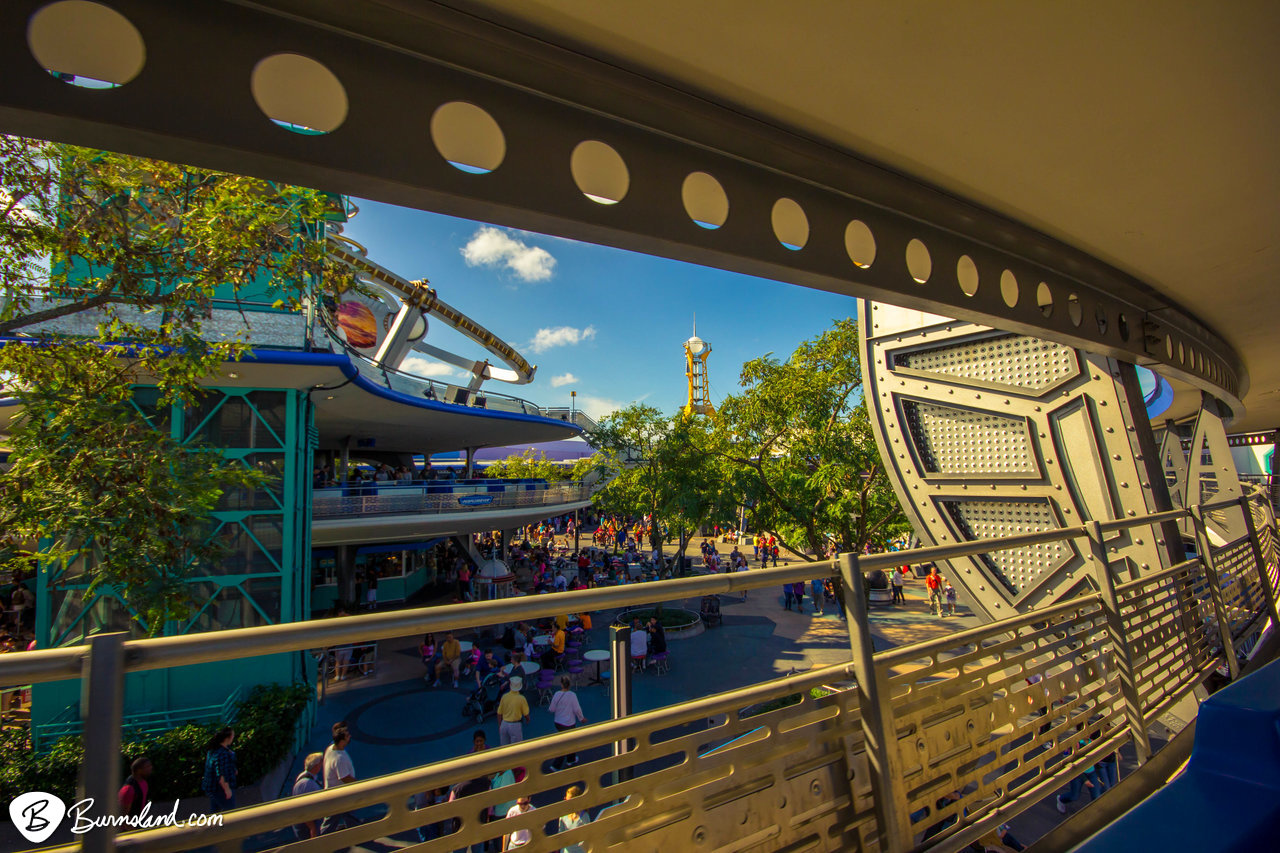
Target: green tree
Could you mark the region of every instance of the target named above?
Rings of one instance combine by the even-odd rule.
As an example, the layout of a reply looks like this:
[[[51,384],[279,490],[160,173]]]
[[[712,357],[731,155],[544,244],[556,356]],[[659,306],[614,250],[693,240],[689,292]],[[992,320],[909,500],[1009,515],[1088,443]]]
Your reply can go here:
[[[545,453],[529,447],[523,453],[515,454],[487,464],[484,470],[485,476],[493,478],[510,479],[543,479],[549,482],[580,481],[604,464],[604,458],[599,452],[576,460],[570,465],[558,464],[547,459]]]
[[[703,524],[732,520],[736,501],[719,464],[707,450],[712,437],[705,420],[679,414],[669,417],[653,407],[635,403],[606,417],[592,439],[617,466],[617,473],[597,498],[597,506],[604,512],[655,518],[650,535],[650,547],[662,547],[673,533],[682,556],[690,536]]]
[[[842,552],[859,552],[870,543],[878,543],[907,529],[907,523],[887,478],[863,403],[857,322],[846,318],[816,338],[802,343],[785,363],[769,355],[745,363],[740,374],[743,393],[728,397],[719,408],[714,452],[733,468],[734,481],[742,488],[758,529],[774,530],[784,545],[809,561],[823,559],[829,540]]]
[[[207,542],[207,516],[225,490],[259,486],[261,474],[224,460],[215,450],[173,440],[151,423],[173,404],[191,405],[199,398],[201,380],[247,352],[248,342],[203,333],[215,301],[238,306],[244,293],[269,294],[280,307],[297,307],[319,289],[341,290],[350,279],[327,266],[320,224],[332,200],[318,192],[132,157],[6,136],[0,138],[0,298],[0,374],[20,404],[8,425],[11,466],[0,475],[0,525],[19,546],[10,553],[7,568],[28,570],[80,558],[92,593],[106,586],[118,592],[150,634],[190,613],[185,578],[206,571],[219,557],[218,547]],[[154,387],[144,407],[134,399],[138,387]]]

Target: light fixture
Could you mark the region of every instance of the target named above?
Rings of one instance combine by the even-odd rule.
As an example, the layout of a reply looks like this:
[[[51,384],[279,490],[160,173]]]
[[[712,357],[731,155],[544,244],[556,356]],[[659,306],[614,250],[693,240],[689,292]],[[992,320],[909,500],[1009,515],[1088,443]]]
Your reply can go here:
[[[328,395],[326,398],[326,400],[334,400],[336,396],[332,395]]]
[[[231,380],[236,380],[240,378],[239,374],[235,372],[228,373],[228,378],[233,379]]]

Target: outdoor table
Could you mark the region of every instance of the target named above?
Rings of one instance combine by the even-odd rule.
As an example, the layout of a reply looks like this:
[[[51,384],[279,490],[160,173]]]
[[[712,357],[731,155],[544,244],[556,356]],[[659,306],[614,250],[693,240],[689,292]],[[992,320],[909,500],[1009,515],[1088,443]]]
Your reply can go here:
[[[535,646],[548,646],[552,641],[552,637],[545,635],[541,635],[534,637],[533,642]]]
[[[473,644],[471,641],[461,640],[459,641],[460,651],[465,654],[473,650]]]
[[[610,651],[606,650],[589,650],[583,654],[584,660],[594,661],[596,665],[596,673],[595,678],[589,683],[596,684],[602,684],[603,680],[601,676],[601,663],[610,659],[611,655]]]
[[[501,672],[505,675],[510,676],[515,668],[519,667],[525,676],[530,676],[539,671],[540,667],[538,664],[530,661],[524,661],[519,663],[507,664],[501,668]]]

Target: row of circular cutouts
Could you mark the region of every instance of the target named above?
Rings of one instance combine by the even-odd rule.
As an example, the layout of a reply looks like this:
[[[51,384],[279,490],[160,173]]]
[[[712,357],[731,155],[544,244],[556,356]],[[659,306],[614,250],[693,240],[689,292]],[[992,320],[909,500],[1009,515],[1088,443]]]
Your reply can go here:
[[[61,80],[90,88],[115,88],[135,79],[145,64],[145,46],[139,32],[125,16],[103,4],[84,0],[58,0],[39,9],[28,25],[28,42],[36,61]],[[250,76],[249,89],[262,114],[287,131],[308,135],[323,135],[337,130],[346,120],[349,100],[342,82],[325,64],[296,53],[276,53],[259,60]],[[487,174],[499,168],[506,156],[506,138],[499,124],[486,110],[469,102],[451,101],[436,108],[430,122],[430,136],[442,159],[469,174]],[[584,140],[573,149],[569,165],[572,178],[585,197],[598,204],[611,205],[624,201],[631,184],[626,161],[610,144],[597,140]],[[721,182],[703,170],[686,175],[680,193],[688,218],[703,229],[719,229],[729,220],[730,200]],[[798,252],[809,242],[809,220],[802,206],[790,197],[776,199],[771,210],[772,230],[780,245]],[[855,218],[844,227],[844,249],[856,267],[868,270],[876,260],[877,246],[870,226]],[[1216,361],[1199,350],[1165,335],[1167,359],[1220,383],[1225,378]],[[923,240],[912,238],[904,251],[907,270],[913,281],[923,285],[933,278],[933,260]],[[981,284],[978,267],[968,255],[959,256],[954,277],[963,295],[975,297]],[[1014,272],[1005,269],[998,280],[1003,303],[1013,309],[1023,296]],[[1056,301],[1053,287],[1041,280],[1035,290],[1036,305],[1046,320],[1055,313]],[[1079,328],[1085,319],[1079,295],[1070,292],[1064,302],[1070,324]],[[1097,304],[1094,314],[1099,336],[1106,336],[1110,325],[1105,306]],[[1128,342],[1131,332],[1127,315],[1118,312],[1115,322],[1120,340]]]

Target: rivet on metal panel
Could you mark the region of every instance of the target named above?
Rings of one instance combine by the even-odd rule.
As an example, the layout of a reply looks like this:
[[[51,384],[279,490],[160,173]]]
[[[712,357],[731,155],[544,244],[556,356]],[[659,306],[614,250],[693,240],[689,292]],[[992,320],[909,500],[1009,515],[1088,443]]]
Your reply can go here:
[[[695,844],[702,844],[706,839],[706,829],[702,826],[697,826],[692,835],[692,839]]]

